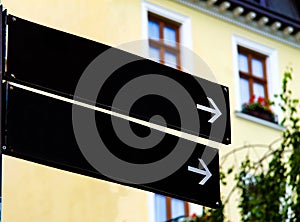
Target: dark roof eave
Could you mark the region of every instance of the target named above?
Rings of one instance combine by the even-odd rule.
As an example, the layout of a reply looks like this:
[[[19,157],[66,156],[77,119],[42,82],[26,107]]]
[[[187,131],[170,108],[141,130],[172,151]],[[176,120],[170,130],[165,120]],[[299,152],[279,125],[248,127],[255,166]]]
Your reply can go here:
[[[259,5],[255,5],[247,2],[243,2],[239,0],[226,0],[229,2],[233,4],[233,5],[240,6],[249,11],[252,11],[264,16],[268,17],[269,19],[278,21],[282,23],[286,26],[292,26],[297,29],[300,29],[300,22],[287,16],[283,15],[279,13]]]

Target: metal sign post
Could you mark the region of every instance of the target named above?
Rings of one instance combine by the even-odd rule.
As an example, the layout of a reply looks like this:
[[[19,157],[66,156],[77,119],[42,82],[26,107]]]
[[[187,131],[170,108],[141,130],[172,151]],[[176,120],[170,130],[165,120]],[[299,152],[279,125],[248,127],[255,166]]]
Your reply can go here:
[[[0,148],[1,146],[0,155],[1,153],[2,147],[5,142],[4,140],[5,136],[5,129],[4,122],[5,108],[2,106],[4,105],[3,101],[5,101],[5,90],[6,90],[3,84],[3,78],[5,71],[5,63],[6,43],[6,10],[3,10],[3,6],[1,4],[0,6],[0,48],[1,46],[0,53],[0,94],[1,92],[0,99],[0,107],[1,105],[0,114]],[[0,168],[1,166],[0,173],[0,207],[1,211],[0,218],[0,222],[2,219],[2,155],[1,154],[0,162]]]

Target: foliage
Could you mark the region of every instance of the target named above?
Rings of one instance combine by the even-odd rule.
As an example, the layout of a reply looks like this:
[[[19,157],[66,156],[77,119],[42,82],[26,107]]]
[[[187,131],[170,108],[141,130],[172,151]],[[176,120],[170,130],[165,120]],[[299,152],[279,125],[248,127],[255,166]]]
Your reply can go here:
[[[250,97],[249,102],[243,104],[243,105],[242,109],[245,110],[245,109],[252,110],[259,110],[263,112],[265,112],[272,113],[274,116],[273,112],[270,107],[271,104],[268,99],[266,99],[262,97],[258,97],[256,101],[255,99],[256,97],[254,94]]]
[[[291,148],[291,154],[288,161],[289,170],[288,173],[288,184],[291,189],[291,194],[289,197],[288,205],[291,209],[292,213],[291,217],[299,222],[300,218],[300,134],[299,103],[299,99],[293,99],[291,90],[289,90],[288,85],[289,81],[293,79],[291,74],[293,70],[291,68],[284,73],[284,78],[282,87],[283,91],[280,95],[280,98],[282,102],[280,105],[285,114],[284,118],[282,122],[286,128],[283,133],[283,137],[282,146],[286,149]]]
[[[248,222],[249,221],[282,221],[286,216],[287,211],[282,209],[282,201],[285,197],[286,193],[286,171],[285,166],[282,160],[282,152],[278,150],[275,152],[273,157],[266,172],[262,170],[257,173],[257,164],[250,161],[249,158],[242,162],[240,173],[236,177],[238,190],[239,188],[241,192],[240,202],[239,206],[242,217],[242,221]]]
[[[224,216],[223,212],[224,206],[220,206],[222,207],[216,209],[204,208],[204,211],[202,215],[193,214],[189,217],[184,219],[183,222],[217,222],[224,221]]]
[[[236,175],[237,187],[240,192],[240,200],[239,205],[242,221],[285,221],[289,219],[292,221],[300,221],[300,215],[300,137],[299,114],[298,108],[299,100],[292,98],[292,93],[289,89],[289,83],[292,79],[292,70],[290,67],[284,74],[282,85],[282,92],[278,97],[281,101],[279,105],[284,113],[284,118],[282,122],[285,128],[282,134],[281,146],[267,155],[272,159],[268,162],[265,156],[257,162],[252,161],[248,158],[242,162],[240,172]],[[287,151],[291,151],[287,162],[285,157]],[[266,167],[263,163],[267,163]]]
[[[272,149],[274,144],[263,146],[269,148],[269,152],[258,160],[253,161],[246,157],[235,175],[236,185],[221,207],[215,210],[206,208],[201,216],[195,214],[190,217],[185,218],[184,222],[220,222],[224,221],[224,207],[228,202],[233,191],[237,189],[240,195],[239,206],[242,221],[247,222],[257,222],[274,221],[278,222],[295,221],[300,221],[300,127],[299,100],[292,98],[292,92],[289,88],[290,81],[292,80],[292,69],[288,68],[283,77],[282,84],[282,92],[278,95],[274,96],[280,100],[279,106],[283,112],[284,117],[281,123],[284,127],[280,144],[276,149]],[[249,102],[243,108],[263,109],[267,112],[272,112],[268,107],[273,103],[267,103],[262,97],[256,101],[253,95]],[[233,168],[229,168],[225,174],[221,169],[220,174],[221,184],[226,185],[226,177],[233,172]],[[255,145],[250,145],[237,148],[228,154],[228,155],[250,147],[255,147]]]

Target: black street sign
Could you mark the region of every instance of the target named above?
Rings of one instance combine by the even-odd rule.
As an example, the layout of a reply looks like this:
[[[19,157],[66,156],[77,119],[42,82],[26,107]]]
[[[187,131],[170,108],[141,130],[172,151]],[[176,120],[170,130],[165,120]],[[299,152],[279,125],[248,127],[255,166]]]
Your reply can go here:
[[[8,90],[2,103],[5,114],[6,141],[2,149],[3,153],[61,169],[166,195],[214,208],[220,206],[219,157],[217,149],[190,141],[161,130],[157,130],[156,126],[163,126],[224,144],[231,144],[229,98],[229,91],[226,87],[110,46],[36,24],[9,14],[8,19],[8,45],[7,72],[5,78]],[[149,122],[149,127],[133,121],[129,117]]]
[[[93,105],[147,121],[151,120],[154,123],[211,140],[227,144],[231,143],[229,99],[229,91],[227,87],[223,86],[161,64],[103,44],[33,23],[11,15],[8,18],[8,75],[6,79],[19,83],[89,104]],[[152,116],[162,116],[164,120]]]
[[[3,153],[12,156],[81,174],[165,195],[214,208],[220,207],[219,162],[218,150],[213,148],[202,145],[134,123],[130,123],[130,127],[136,134],[153,136],[150,143],[155,142],[151,147],[135,148],[134,140],[132,145],[127,141],[122,140],[122,135],[116,133],[114,129],[114,123],[117,127],[129,121],[101,112],[79,106],[63,101],[33,92],[27,91],[28,88],[11,82],[8,93],[7,132],[7,146]],[[74,112],[94,114],[98,137],[103,141],[101,146],[94,146],[89,142],[93,140],[92,126],[82,125],[83,131],[90,127],[87,133],[86,147],[79,147],[82,141],[76,137],[76,130],[74,124]],[[96,163],[92,161],[88,153],[95,150],[100,152],[94,156]],[[111,153],[118,158],[119,163],[109,157],[107,153]],[[150,144],[145,142],[140,146],[146,146]]]

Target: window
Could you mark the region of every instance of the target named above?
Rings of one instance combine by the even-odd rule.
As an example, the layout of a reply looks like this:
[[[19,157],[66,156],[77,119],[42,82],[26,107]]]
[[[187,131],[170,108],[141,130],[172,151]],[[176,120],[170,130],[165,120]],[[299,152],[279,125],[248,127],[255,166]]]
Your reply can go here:
[[[282,120],[283,116],[279,106],[277,105],[278,101],[274,96],[274,94],[280,94],[280,80],[278,66],[278,55],[276,49],[234,34],[232,35],[233,67],[235,84],[235,108],[237,117],[244,118],[273,128],[280,129],[271,122],[279,122]],[[246,112],[241,113],[244,103],[249,101],[251,95],[255,95],[255,101],[257,101],[260,96],[276,102],[276,104],[270,107],[274,115],[275,121],[263,118],[253,118],[248,115],[242,115]],[[261,121],[261,119],[266,120],[268,121]]]
[[[149,16],[155,17],[155,18],[165,22],[167,27],[171,28],[171,33],[174,33],[173,29],[175,28],[177,34],[176,41],[180,43],[180,45],[176,45],[176,47],[169,47],[171,54],[166,54],[166,57],[161,56],[156,47],[156,51],[154,46],[151,53],[149,53],[151,49],[149,43],[147,46],[147,53],[144,54],[145,57],[150,56],[154,60],[159,61],[163,59],[173,64],[168,64],[174,66],[174,61],[176,60],[176,69],[178,66],[182,71],[193,72],[195,64],[194,64],[192,55],[184,48],[192,49],[192,31],[191,18],[188,16],[174,11],[156,4],[143,0],[141,4],[142,23],[141,24],[142,35],[143,39],[147,39],[147,42],[150,43],[149,38],[158,40],[153,35],[153,33],[149,33],[149,22],[151,19],[151,17],[149,21]],[[174,38],[173,34],[169,37],[163,39],[167,39],[160,42],[164,45],[168,46],[167,42],[171,43],[170,38]],[[176,59],[175,58],[175,53],[176,55]]]
[[[191,18],[187,16],[166,8],[147,1],[142,1],[141,7],[142,13],[142,35],[144,39],[147,39],[149,56],[153,59],[164,64],[181,69],[193,70],[194,68],[193,60],[190,54],[185,52],[183,46],[190,49],[192,48],[192,31]],[[188,216],[190,209],[193,212],[202,212],[202,206],[196,205],[177,199],[151,193],[149,200],[149,221],[154,222],[160,222],[168,220],[172,218],[185,215]]]
[[[148,28],[149,50],[150,57],[158,61],[163,64],[170,66],[174,68],[180,69],[180,48],[178,44],[176,44],[180,42],[180,24],[171,20],[162,17],[152,13],[148,13]],[[155,195],[155,221],[165,221],[179,217],[187,216],[189,212],[188,203],[177,199],[156,194]]]
[[[147,25],[146,23],[147,30],[143,33],[147,33],[147,37],[149,44],[149,57],[161,63],[177,69],[181,69],[182,60],[181,56],[180,46],[178,43],[186,42],[191,43],[191,40],[187,37],[189,36],[190,20],[185,17],[159,7],[150,3],[144,3],[144,9],[146,9],[147,17]],[[189,203],[181,200],[157,194],[154,194],[154,216],[153,220],[156,222],[162,222],[179,217],[188,216],[189,214]],[[185,36],[180,36],[184,29],[186,32]]]
[[[157,15],[150,13],[148,15],[148,31],[149,47],[149,51],[150,57],[161,62],[162,63],[178,69],[180,68],[180,48],[178,44],[176,44],[180,42],[180,36],[179,32],[180,24]]]
[[[261,97],[267,99],[269,98],[268,94],[267,75],[266,64],[266,60],[267,56],[260,54],[256,52],[239,46],[238,49],[238,64],[240,83],[240,95],[242,104],[247,103],[252,95],[255,95],[256,98]]]
[[[155,194],[155,213],[156,211],[155,217],[155,221],[157,222],[161,222],[177,218],[179,218],[190,215],[189,214],[189,204],[186,202],[177,199]]]

